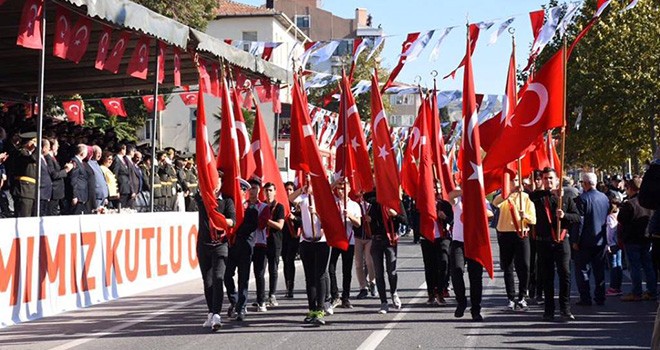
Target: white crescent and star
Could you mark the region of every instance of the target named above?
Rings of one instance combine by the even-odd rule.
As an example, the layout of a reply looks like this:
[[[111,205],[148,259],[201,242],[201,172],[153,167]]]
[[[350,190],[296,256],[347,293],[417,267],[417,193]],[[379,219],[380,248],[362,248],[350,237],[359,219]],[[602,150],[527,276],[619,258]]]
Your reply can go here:
[[[410,137],[414,138],[411,140],[413,141],[412,146],[413,149],[416,148],[420,140],[420,132],[419,128],[415,127],[413,127],[412,133]]]
[[[103,36],[102,36],[99,44],[101,53],[105,53],[105,51],[107,48],[106,44],[107,45],[109,40],[109,36],[110,36],[109,32],[104,32]]]
[[[82,41],[87,39],[89,29],[88,31],[88,29],[87,25],[82,25],[76,32],[74,36],[76,39],[73,44],[77,46],[80,45]],[[84,34],[80,39],[79,35],[82,32],[84,32]]]
[[[119,51],[124,48],[125,43],[125,39],[123,38],[121,38],[116,44],[113,50],[113,56],[117,56]]]
[[[243,143],[244,145],[243,149],[241,153],[241,157],[245,156],[249,153],[250,149],[248,134],[245,122],[240,121],[236,121],[235,126],[237,130],[241,135],[243,139]]]
[[[62,22],[64,27],[60,32],[60,38],[63,39],[64,39],[69,30],[69,25],[67,17],[64,15],[60,15],[60,16],[58,19],[58,23]]]
[[[470,161],[470,164],[473,170],[473,173],[469,176],[468,180],[477,180],[483,188],[484,182],[483,172],[482,165],[480,164],[478,165]]]
[[[30,12],[31,11],[33,15],[30,21],[28,21],[27,26],[27,28],[31,30],[32,28],[32,24],[37,20],[39,13],[39,9],[37,4],[33,4],[30,8]]]
[[[382,120],[384,120],[386,118],[385,113],[382,109],[378,114],[374,122],[374,125],[373,129],[376,130],[377,130],[379,122]]]
[[[530,127],[538,123],[544,114],[548,103],[548,92],[544,85],[539,83],[531,83],[526,90],[534,93],[538,95],[539,101],[539,108],[537,114],[533,120],[525,124],[521,124],[521,126],[526,127]]]
[[[140,63],[144,63],[144,62],[146,58],[147,51],[147,47],[146,43],[143,43],[140,48],[138,52],[139,60]],[[143,53],[144,51],[144,55]]]
[[[474,128],[477,126],[478,122],[478,117],[477,110],[475,109],[469,121],[467,131],[468,140],[471,148],[475,149],[474,145],[473,144],[473,138]]]
[[[68,108],[70,112],[74,114],[75,115],[79,115],[80,110],[80,106],[79,106],[76,104],[70,104]]]

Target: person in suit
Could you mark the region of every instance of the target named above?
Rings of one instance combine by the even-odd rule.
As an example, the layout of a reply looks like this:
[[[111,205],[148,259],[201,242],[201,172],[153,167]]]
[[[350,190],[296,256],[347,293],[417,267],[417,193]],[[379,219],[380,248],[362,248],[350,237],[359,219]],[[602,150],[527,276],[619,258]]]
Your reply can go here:
[[[94,195],[94,207],[95,209],[103,206],[107,204],[107,200],[109,193],[108,189],[108,185],[106,181],[100,166],[99,162],[102,158],[102,150],[99,146],[95,145],[92,148],[93,153],[88,163],[93,172],[93,175],[95,179]]]
[[[72,163],[66,163],[63,168],[60,165],[56,158],[59,150],[59,141],[55,138],[48,139],[50,146],[50,152],[44,156],[48,168],[48,172],[52,183],[52,195],[47,215],[60,215],[62,208],[66,208],[68,206],[64,203],[65,193],[65,182],[64,180],[73,167]]]
[[[39,186],[40,196],[39,209],[40,215],[46,216],[51,214],[49,211],[51,206],[50,203],[52,199],[53,188],[53,184],[50,175],[47,162],[45,156],[49,154],[51,149],[50,142],[46,139],[42,139],[42,146],[40,158],[41,165],[40,172],[40,181]]]
[[[94,171],[89,163],[93,156],[94,152],[92,146],[87,146],[87,154],[83,160],[83,164],[85,171],[87,175],[87,181],[88,199],[85,204],[86,208],[86,213],[93,213],[98,208],[96,205],[96,178],[94,174]]]
[[[76,149],[76,153],[71,161],[73,164],[73,168],[69,173],[67,179],[67,194],[69,209],[69,214],[75,215],[87,213],[86,204],[89,199],[88,180],[88,176],[83,161],[87,155],[87,145],[79,144]]]
[[[112,170],[116,177],[120,196],[119,200],[121,208],[131,207],[135,196],[135,192],[132,192],[131,183],[131,171],[127,162],[127,146],[123,143],[119,148],[118,152],[112,164]]]

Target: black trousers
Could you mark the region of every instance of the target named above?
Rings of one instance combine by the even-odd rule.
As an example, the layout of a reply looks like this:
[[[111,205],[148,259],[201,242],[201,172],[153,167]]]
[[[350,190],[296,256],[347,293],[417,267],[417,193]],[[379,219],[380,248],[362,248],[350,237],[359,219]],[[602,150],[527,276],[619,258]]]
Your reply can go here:
[[[282,256],[282,232],[280,231],[275,233],[271,233],[268,237],[267,244],[267,260],[268,264],[269,284],[269,289],[268,296],[275,296],[277,289],[277,285],[279,274],[278,270],[281,254]]]
[[[535,241],[538,255],[538,261],[542,279],[536,282],[543,284],[543,292],[545,296],[545,314],[554,314],[555,309],[554,294],[554,290],[555,271],[557,271],[559,283],[559,295],[558,295],[560,311],[566,313],[570,312],[570,306],[569,302],[570,294],[570,260],[571,254],[569,240],[565,240],[560,243],[548,241]]]
[[[288,291],[293,291],[296,271],[295,264],[295,259],[299,249],[300,240],[296,237],[291,237],[288,230],[284,230],[283,233],[282,246],[283,270],[286,287]]]
[[[223,281],[226,270],[226,265],[228,254],[228,247],[227,243],[214,246],[198,243],[197,248],[197,254],[199,261],[200,270],[202,275],[204,287],[204,293],[209,313],[217,314],[221,314],[224,294],[223,285]]]
[[[248,295],[248,289],[250,274],[250,267],[252,259],[253,249],[251,245],[244,240],[237,238],[235,244],[229,248],[226,271],[224,275],[224,282],[230,303],[235,306],[235,310],[240,310],[245,308]],[[238,271],[238,291],[234,282],[234,274]]]
[[[43,216],[48,216],[52,214],[50,214],[51,202],[53,201],[49,200],[42,200],[44,199],[40,200],[40,215]]]
[[[261,304],[265,303],[265,274],[266,268],[268,261],[268,252],[267,247],[263,246],[255,246],[252,259],[253,263],[253,269],[255,277],[256,291],[256,295],[257,303]]]
[[[374,266],[375,279],[381,303],[387,303],[387,297],[385,281],[385,269],[389,278],[390,293],[393,294],[397,292],[397,287],[398,279],[396,267],[397,255],[397,246],[392,246],[388,238],[378,235],[373,235],[372,240],[371,253]]]
[[[120,201],[121,208],[134,208],[134,200],[131,195],[132,194],[122,194],[121,193],[119,203]]]
[[[601,303],[605,301],[605,279],[606,249],[603,245],[599,247],[582,247],[574,254],[576,280],[580,296],[581,302],[592,303],[589,278],[592,271],[593,271],[595,286],[594,295],[594,299],[597,303]]]
[[[79,202],[75,205],[71,205],[69,214],[72,215],[88,214],[89,212],[86,204],[81,202]]]
[[[449,255],[450,239],[446,238],[438,238],[431,242],[426,239],[421,239],[420,242],[421,245],[428,296],[433,297],[439,293],[442,295],[442,291],[447,287],[449,278]]]
[[[341,298],[345,300],[349,299],[351,286],[352,274],[355,246],[350,244],[346,252],[339,249],[332,249],[330,259],[328,271],[330,279],[330,287],[331,297],[333,300],[339,298],[339,294],[336,273],[336,269],[339,258],[341,255],[342,263],[342,294]]]
[[[481,309],[481,305],[483,289],[483,284],[482,280],[483,274],[483,267],[477,262],[469,258],[465,258],[464,249],[464,242],[456,241],[452,241],[450,245],[451,273],[451,278],[454,291],[459,307],[465,308],[467,304],[466,289],[463,274],[467,262],[468,277],[470,282],[470,294],[471,312],[474,314],[479,313]]]
[[[538,247],[539,241],[532,239],[530,241],[530,268],[529,287],[528,285],[529,293],[530,298],[541,297],[543,294],[543,288],[544,290],[542,274],[539,258]]]
[[[31,217],[36,216],[35,200],[30,198],[15,197],[14,203],[15,211],[15,217]]]
[[[506,290],[508,299],[513,301],[516,297],[514,275],[514,263],[515,265],[515,271],[518,278],[519,286],[517,297],[520,299],[526,297],[528,288],[529,279],[530,257],[530,243],[528,237],[522,238],[515,232],[498,232],[497,235],[500,252],[500,261],[504,276]]]
[[[326,282],[327,276],[327,270],[330,252],[330,247],[324,242],[314,242],[302,241],[299,246],[300,254],[304,271],[309,311],[322,311],[328,286]]]

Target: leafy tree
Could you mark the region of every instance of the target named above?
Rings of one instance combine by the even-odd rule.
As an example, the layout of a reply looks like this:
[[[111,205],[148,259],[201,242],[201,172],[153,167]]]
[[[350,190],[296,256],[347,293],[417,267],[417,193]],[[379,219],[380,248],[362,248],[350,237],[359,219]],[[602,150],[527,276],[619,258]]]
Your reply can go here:
[[[245,108],[241,108],[242,113],[245,121],[246,127],[248,133],[248,137],[251,138],[254,126],[256,116],[254,111]],[[219,130],[214,131],[213,138],[214,143],[213,145],[218,147],[220,139],[221,129],[217,129]],[[218,112],[213,114],[214,118],[216,118],[221,124],[222,118],[222,108],[219,108]]]
[[[604,169],[615,169],[624,164],[628,158],[632,158],[638,172],[639,161],[651,158],[651,149],[656,142],[658,104],[660,93],[660,6],[655,1],[640,1],[632,11],[620,12],[629,1],[613,1],[598,22],[577,46],[568,63],[568,88],[567,111],[574,111],[578,106],[582,108],[580,128],[575,130],[576,113],[568,114],[567,161],[575,165],[591,165]],[[590,0],[585,3],[583,12],[572,32],[573,38],[593,15],[596,0]]]
[[[184,1],[176,0],[133,0],[136,2],[154,11],[200,30],[204,30],[209,20],[213,19],[216,10],[218,6],[218,0],[188,0]]]

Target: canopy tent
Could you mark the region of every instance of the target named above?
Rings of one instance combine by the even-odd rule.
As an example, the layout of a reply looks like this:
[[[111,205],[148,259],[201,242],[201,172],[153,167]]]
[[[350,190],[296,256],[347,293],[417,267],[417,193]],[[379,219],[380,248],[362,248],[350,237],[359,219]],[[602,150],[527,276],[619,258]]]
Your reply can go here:
[[[273,80],[286,83],[292,81],[290,72],[262,59],[228,45],[219,40],[127,0],[45,0],[46,26],[44,94],[49,95],[62,95],[117,92],[140,90],[153,90],[157,40],[151,40],[150,69],[146,80],[130,77],[125,70],[140,36],[144,35],[166,42],[169,47],[166,52],[165,79],[161,87],[174,88],[173,69],[173,46],[184,52],[181,56],[181,79],[183,85],[195,85],[198,81],[198,74],[191,54],[196,52],[211,60],[223,59],[228,63],[243,68],[248,75],[265,76]],[[39,94],[39,71],[41,50],[27,49],[15,44],[24,2],[20,0],[9,0],[0,6],[0,18],[5,19],[0,34],[0,97],[19,99]],[[55,12],[58,5],[64,6],[81,15],[91,17],[93,22],[89,45],[84,56],[78,64],[52,55],[55,27]],[[96,69],[94,65],[103,24],[108,25],[119,31],[128,31],[133,33],[123,57],[117,74]]]

